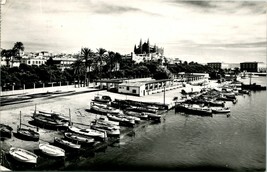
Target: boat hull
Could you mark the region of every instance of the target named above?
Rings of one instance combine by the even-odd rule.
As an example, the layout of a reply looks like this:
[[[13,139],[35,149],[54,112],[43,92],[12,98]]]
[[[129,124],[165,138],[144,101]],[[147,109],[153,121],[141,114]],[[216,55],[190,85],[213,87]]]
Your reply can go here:
[[[43,154],[44,154],[51,157],[64,157],[65,155],[65,150],[55,146],[47,144],[39,144],[39,148]]]
[[[16,160],[20,162],[32,164],[36,164],[37,162],[37,160],[38,156],[31,152],[24,149],[19,148],[11,147],[9,151],[9,154]]]

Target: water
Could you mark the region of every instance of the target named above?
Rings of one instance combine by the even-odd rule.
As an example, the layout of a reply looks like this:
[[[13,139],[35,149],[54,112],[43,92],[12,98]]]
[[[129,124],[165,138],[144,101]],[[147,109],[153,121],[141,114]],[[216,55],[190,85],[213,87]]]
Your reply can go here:
[[[252,95],[237,96],[238,101],[236,105],[229,102],[225,105],[231,108],[231,114],[228,118],[226,115],[213,115],[213,117],[203,117],[192,115],[185,115],[181,113],[175,113],[174,110],[169,111],[165,119],[159,124],[154,124],[136,129],[135,135],[122,138],[120,143],[112,147],[108,147],[104,152],[99,152],[92,158],[86,158],[80,157],[75,164],[67,166],[65,170],[107,170],[111,171],[124,170],[242,170],[247,170],[251,171],[258,170],[265,170],[266,140],[265,134],[266,128],[266,91],[252,92]],[[266,83],[265,77],[252,79],[258,83]]]

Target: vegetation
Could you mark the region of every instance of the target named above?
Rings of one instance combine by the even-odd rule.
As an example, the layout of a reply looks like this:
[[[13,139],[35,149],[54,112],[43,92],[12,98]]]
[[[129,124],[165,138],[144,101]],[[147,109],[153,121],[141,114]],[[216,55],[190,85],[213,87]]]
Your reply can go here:
[[[1,67],[1,85],[3,89],[12,89],[12,85],[17,89],[23,89],[24,84],[26,88],[33,88],[33,86],[37,87],[48,86],[52,84],[57,85],[62,84],[60,85],[69,84],[77,84],[77,86],[81,86],[81,84],[87,86],[94,80],[106,78],[129,78],[152,77],[156,79],[167,79],[172,77],[180,72],[191,73],[209,73],[212,78],[217,79],[225,74],[225,70],[215,71],[207,66],[199,64],[195,62],[188,62],[186,61],[182,63],[170,64],[166,58],[155,61],[154,60],[137,63],[130,58],[123,58],[118,52],[108,51],[103,48],[100,48],[95,52],[88,48],[82,48],[80,55],[77,56],[77,60],[72,64],[70,68],[66,68],[62,71],[54,61],[52,57],[48,59],[45,65],[37,66],[30,66],[21,63],[19,67],[10,67],[9,63],[11,58],[19,60],[21,59],[20,52],[24,50],[23,43],[17,41],[12,49],[1,51],[1,56],[6,58],[7,65]],[[241,72],[236,69],[235,68],[235,73]]]

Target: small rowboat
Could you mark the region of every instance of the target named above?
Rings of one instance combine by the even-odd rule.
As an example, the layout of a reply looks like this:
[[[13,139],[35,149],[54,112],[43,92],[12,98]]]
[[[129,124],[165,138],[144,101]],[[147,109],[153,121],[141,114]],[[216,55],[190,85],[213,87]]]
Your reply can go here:
[[[20,162],[28,163],[32,164],[36,164],[37,162],[37,160],[38,156],[31,152],[21,148],[11,147],[9,151],[9,154],[16,160]]]
[[[46,155],[53,157],[64,157],[65,155],[65,150],[61,148],[51,145],[47,143],[48,144],[39,144],[39,149]]]
[[[54,139],[54,143],[59,145],[65,148],[70,149],[80,149],[81,147],[81,145],[72,143],[72,142],[66,140],[56,137]]]
[[[73,126],[69,126],[68,129],[69,131],[82,135],[91,137],[98,138],[102,140],[106,138],[107,137],[106,132],[94,130],[95,129],[85,128],[81,128]]]

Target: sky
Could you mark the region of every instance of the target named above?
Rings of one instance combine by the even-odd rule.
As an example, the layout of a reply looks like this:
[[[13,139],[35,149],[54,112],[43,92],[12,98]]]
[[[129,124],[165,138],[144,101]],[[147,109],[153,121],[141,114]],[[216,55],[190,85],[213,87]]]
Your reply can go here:
[[[53,0],[2,0],[1,7],[1,48],[7,49],[12,48],[15,42],[23,42],[26,52],[48,51],[54,53],[78,53],[82,47],[87,47],[94,51],[98,48],[104,48],[109,51],[118,52],[122,54],[129,54],[133,51],[135,43],[137,46],[142,38],[143,42],[149,40],[150,44],[156,45],[164,48],[164,56],[172,58],[178,58],[182,60],[200,62],[200,63],[211,62],[237,63],[247,61],[253,61],[266,62],[266,15],[267,3],[263,1],[192,1],[170,0]]]

